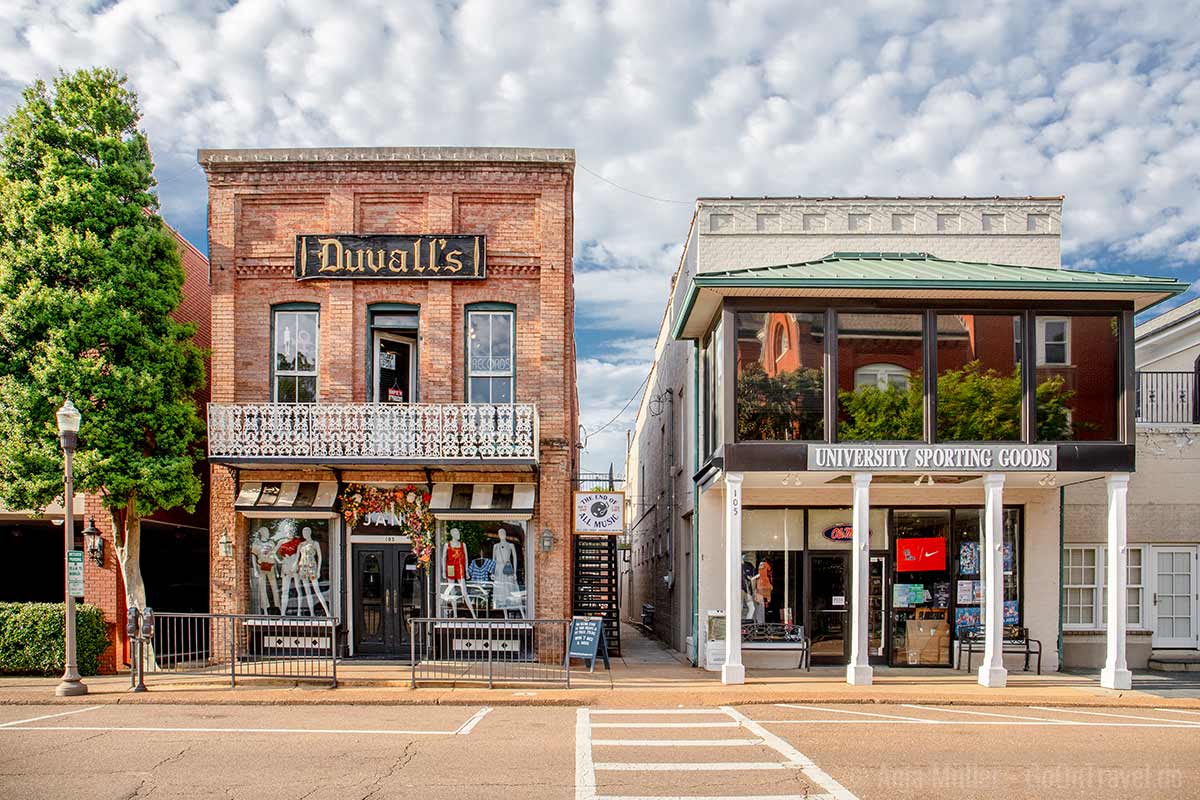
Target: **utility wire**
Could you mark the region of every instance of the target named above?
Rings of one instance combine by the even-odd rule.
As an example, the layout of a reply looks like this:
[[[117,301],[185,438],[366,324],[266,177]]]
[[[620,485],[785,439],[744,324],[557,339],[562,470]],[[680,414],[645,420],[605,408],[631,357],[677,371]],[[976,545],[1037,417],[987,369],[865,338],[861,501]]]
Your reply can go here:
[[[657,202],[684,205],[692,205],[692,201],[687,201],[658,197],[630,189],[615,182],[592,170],[581,163],[576,162],[576,166],[604,182],[609,184],[621,190],[640,197]]]
[[[637,396],[645,387],[652,373],[648,373],[646,377],[617,414],[606,423],[595,431],[587,432],[588,437],[598,434],[617,421]]]

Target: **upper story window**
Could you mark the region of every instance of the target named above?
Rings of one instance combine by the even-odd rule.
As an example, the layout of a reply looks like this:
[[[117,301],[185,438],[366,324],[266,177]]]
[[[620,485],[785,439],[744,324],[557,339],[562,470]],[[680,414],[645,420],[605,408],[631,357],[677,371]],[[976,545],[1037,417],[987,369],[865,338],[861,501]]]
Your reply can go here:
[[[755,313],[737,312],[736,317],[736,438],[744,441],[783,440],[818,441],[824,439],[824,360],[825,318],[823,313]]]
[[[878,363],[860,367],[855,370],[855,389],[872,386],[884,391],[891,387],[904,391],[908,389],[911,371],[906,368],[892,364]]]
[[[775,327],[774,342],[774,354],[777,361],[787,353],[790,348],[788,333],[785,324],[780,324]]]
[[[1042,441],[1118,441],[1122,387],[1121,316],[1113,314],[1099,315],[1037,316],[1034,328],[1037,332],[1036,403],[1037,438]]]
[[[489,307],[467,310],[467,401],[471,403],[513,403],[515,394],[515,355],[514,338],[515,312],[510,308]]]
[[[1039,337],[1038,360],[1039,366],[1066,365],[1070,364],[1070,320],[1066,318],[1055,318],[1039,317],[1038,322]]]
[[[1022,433],[1023,378],[1020,359],[1020,315],[985,313],[981,314],[938,314],[937,319],[937,407],[936,424],[938,441],[977,442],[1020,441]]]
[[[271,366],[272,398],[273,402],[292,403],[312,403],[317,401],[318,367],[319,310],[314,306],[279,306],[273,309],[273,357]]]

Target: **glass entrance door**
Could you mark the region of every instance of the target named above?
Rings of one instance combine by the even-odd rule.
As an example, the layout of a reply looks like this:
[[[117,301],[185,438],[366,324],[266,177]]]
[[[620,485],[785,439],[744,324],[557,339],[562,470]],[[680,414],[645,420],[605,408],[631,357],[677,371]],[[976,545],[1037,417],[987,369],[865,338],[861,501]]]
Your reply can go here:
[[[425,580],[409,545],[354,545],[354,578],[355,654],[391,657],[407,657],[410,653],[408,619],[424,615]]]
[[[848,662],[850,612],[849,597],[849,554],[844,552],[832,553],[814,553],[809,554],[810,615],[810,634],[813,660],[818,662],[843,664]]]
[[[1196,550],[1192,547],[1154,547],[1153,552],[1154,575],[1152,604],[1155,614],[1154,631],[1152,641],[1153,647],[1170,648],[1193,648],[1197,643],[1195,594],[1196,580],[1194,568],[1196,561]]]
[[[415,340],[389,333],[376,333],[375,338],[375,375],[374,398],[377,402],[392,403],[407,403],[415,401]]]

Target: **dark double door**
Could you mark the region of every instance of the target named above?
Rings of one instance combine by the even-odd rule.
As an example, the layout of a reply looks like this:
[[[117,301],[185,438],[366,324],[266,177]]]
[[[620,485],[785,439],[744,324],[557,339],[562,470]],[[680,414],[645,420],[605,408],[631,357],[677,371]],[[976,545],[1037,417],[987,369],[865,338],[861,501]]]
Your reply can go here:
[[[355,653],[359,655],[387,657],[408,657],[410,653],[410,632],[408,622],[412,618],[424,616],[427,580],[408,544],[354,544],[353,548],[354,576]]]

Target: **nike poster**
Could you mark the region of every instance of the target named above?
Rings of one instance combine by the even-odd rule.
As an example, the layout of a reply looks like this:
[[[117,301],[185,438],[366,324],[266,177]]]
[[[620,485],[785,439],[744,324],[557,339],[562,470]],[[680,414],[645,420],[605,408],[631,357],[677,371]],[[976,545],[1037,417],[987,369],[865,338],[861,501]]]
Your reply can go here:
[[[938,537],[927,538],[902,538],[897,540],[896,572],[904,572],[944,571],[947,566],[946,539]]]

